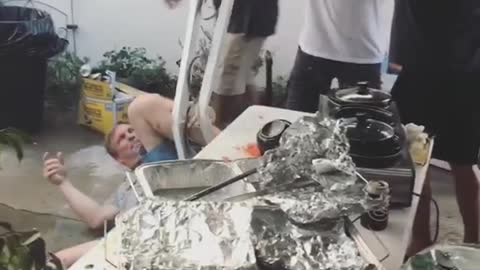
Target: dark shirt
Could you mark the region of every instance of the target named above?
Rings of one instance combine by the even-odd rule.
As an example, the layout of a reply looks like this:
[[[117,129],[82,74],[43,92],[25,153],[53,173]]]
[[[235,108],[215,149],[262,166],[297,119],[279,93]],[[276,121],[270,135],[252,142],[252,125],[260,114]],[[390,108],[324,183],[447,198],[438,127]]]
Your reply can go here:
[[[235,0],[234,3],[229,25],[227,31],[230,33],[242,33],[250,37],[267,37],[273,35],[275,32],[278,19],[278,0]],[[222,0],[213,0],[216,9],[218,10]]]
[[[392,25],[390,44],[389,58],[390,62],[398,64],[403,65],[406,58],[411,51],[415,49],[415,45],[413,41],[412,43],[412,38],[415,39],[415,30],[413,18],[407,0],[395,0],[395,7]]]
[[[423,101],[432,111],[441,112],[443,106],[469,107],[474,104],[466,105],[465,101],[477,102],[480,98],[480,91],[473,91],[472,85],[479,85],[479,61],[474,59],[479,52],[478,32],[480,28],[478,24],[478,16],[475,10],[478,10],[480,0],[457,0],[453,1],[421,0],[406,0],[413,21],[413,25],[416,35],[412,35],[409,40],[412,44],[411,50],[405,55],[403,69],[392,90],[393,98],[402,104],[406,104],[414,99]],[[455,97],[460,100],[456,103],[451,100]]]

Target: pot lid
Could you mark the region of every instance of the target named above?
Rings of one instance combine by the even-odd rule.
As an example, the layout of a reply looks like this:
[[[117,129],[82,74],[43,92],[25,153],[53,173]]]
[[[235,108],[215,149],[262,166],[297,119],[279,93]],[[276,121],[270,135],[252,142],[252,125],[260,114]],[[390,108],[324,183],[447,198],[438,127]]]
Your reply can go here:
[[[387,104],[391,100],[391,96],[388,92],[368,87],[368,82],[359,82],[355,87],[343,89],[336,90],[333,94],[334,98],[346,103],[358,103],[367,104],[378,103]]]
[[[346,124],[347,130],[347,136],[349,140],[357,140],[361,141],[374,142],[392,138],[394,135],[394,128],[384,122],[369,118],[366,113],[358,113],[355,117],[349,118],[344,118]]]

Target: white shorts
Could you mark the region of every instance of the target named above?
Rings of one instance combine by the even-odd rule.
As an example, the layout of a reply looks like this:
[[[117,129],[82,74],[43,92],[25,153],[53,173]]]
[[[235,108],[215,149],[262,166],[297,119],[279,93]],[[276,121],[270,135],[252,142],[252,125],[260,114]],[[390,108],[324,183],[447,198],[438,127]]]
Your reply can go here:
[[[220,63],[218,67],[221,75],[219,85],[214,89],[214,93],[227,96],[240,95],[245,93],[247,85],[254,85],[254,80],[255,74],[252,68],[255,64],[266,37],[260,37],[246,38],[244,34],[238,34],[226,33],[226,43],[222,51]]]

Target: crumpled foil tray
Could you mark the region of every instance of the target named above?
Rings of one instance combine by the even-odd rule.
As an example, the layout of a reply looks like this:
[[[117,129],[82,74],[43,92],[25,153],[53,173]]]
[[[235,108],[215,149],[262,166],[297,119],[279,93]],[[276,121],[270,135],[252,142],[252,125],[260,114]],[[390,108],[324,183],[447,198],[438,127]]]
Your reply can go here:
[[[257,159],[242,159],[230,162],[215,160],[199,160],[187,160],[160,162],[141,165],[135,171],[136,179],[141,187],[143,193],[147,197],[157,197],[174,200],[180,200],[185,198],[208,187],[218,184],[233,177],[258,166],[259,162]],[[220,201],[243,194],[257,191],[253,185],[245,181],[239,181],[207,196],[201,200],[214,201]],[[258,176],[252,175],[250,179]]]
[[[135,179],[142,188],[142,192],[138,192],[148,197],[158,197],[170,200],[181,200],[201,190],[224,181],[258,166],[260,160],[254,159],[242,159],[240,160],[228,162],[215,160],[193,160],[173,161],[145,164],[139,167],[135,171]],[[243,194],[252,193],[256,191],[256,187],[250,183],[257,182],[253,179],[259,176],[253,175],[246,181],[240,181],[223,189],[206,196],[201,200],[210,201],[224,201],[233,197],[237,197]],[[381,264],[369,248],[351,222],[346,222],[346,229],[349,235],[355,242],[358,248],[360,255],[369,263],[375,267],[366,269],[384,269]]]

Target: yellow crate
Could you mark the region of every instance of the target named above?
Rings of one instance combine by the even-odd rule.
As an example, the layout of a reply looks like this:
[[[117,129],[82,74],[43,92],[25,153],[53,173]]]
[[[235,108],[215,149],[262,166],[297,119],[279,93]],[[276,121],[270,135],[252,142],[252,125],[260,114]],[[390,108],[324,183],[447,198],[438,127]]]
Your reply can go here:
[[[110,84],[106,82],[84,78],[83,81],[82,87],[82,91],[83,95],[89,98],[107,100],[112,100],[115,95],[116,90],[115,89],[115,83]]]
[[[91,98],[85,95],[81,98],[78,113],[78,123],[100,132],[103,134],[107,134],[118,122],[128,122],[128,106],[134,98],[120,93],[121,95],[117,94],[118,97],[111,101]]]

